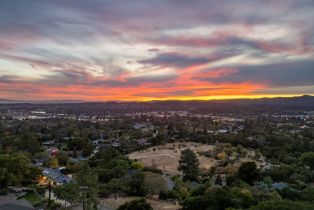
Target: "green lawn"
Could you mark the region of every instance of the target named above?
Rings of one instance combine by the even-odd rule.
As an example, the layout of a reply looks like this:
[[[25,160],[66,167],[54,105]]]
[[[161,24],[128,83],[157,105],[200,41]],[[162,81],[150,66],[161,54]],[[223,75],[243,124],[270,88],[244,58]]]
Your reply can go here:
[[[33,192],[29,192],[25,195],[18,198],[20,199],[24,199],[23,198],[27,200],[34,205],[35,204],[41,202],[41,197],[37,194]]]

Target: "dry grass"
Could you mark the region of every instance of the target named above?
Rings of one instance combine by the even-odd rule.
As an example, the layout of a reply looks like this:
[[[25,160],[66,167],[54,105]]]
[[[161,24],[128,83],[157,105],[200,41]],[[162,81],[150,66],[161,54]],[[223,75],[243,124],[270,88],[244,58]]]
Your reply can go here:
[[[181,143],[177,142],[175,143],[170,143],[160,146],[153,147],[148,149],[144,151],[140,151],[132,153],[127,156],[132,159],[136,159],[142,162],[146,166],[153,166],[166,172],[173,175],[181,174],[177,169],[181,151],[188,148],[195,152],[213,151],[214,147],[215,146],[202,144],[191,142],[187,142]],[[200,163],[200,168],[204,169],[208,169],[216,164],[216,160],[202,156],[197,155]]]

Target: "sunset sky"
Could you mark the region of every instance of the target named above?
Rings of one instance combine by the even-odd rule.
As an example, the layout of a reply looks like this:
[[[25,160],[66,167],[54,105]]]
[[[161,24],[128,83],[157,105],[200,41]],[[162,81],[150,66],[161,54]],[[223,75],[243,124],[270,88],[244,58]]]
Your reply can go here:
[[[139,101],[174,99],[186,100],[197,99],[246,98],[286,96],[314,94],[314,0],[309,0],[177,0],[0,0],[0,99],[38,100],[141,100]]]

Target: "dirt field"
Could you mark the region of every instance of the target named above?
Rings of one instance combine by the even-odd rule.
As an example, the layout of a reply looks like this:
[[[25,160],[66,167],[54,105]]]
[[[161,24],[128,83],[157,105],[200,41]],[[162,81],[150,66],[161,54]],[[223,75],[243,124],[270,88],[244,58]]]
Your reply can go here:
[[[147,203],[148,201],[152,206],[154,210],[177,210],[181,207],[177,204],[176,204],[164,201],[155,200],[147,199]],[[126,202],[136,199],[141,198],[139,197],[119,197],[115,200],[114,198],[110,198],[102,199],[101,202],[107,206],[109,206],[114,209],[117,209],[118,207]]]
[[[146,166],[153,166],[173,175],[181,173],[177,169],[178,163],[180,156],[181,151],[188,148],[195,152],[208,151],[213,151],[214,146],[190,142],[186,142],[182,143],[177,142],[175,143],[170,143],[162,146],[158,146],[150,148],[144,151],[135,152],[128,155],[130,159],[136,159],[142,162]],[[208,169],[216,164],[216,160],[202,156],[197,155],[200,163],[200,168],[204,169]]]

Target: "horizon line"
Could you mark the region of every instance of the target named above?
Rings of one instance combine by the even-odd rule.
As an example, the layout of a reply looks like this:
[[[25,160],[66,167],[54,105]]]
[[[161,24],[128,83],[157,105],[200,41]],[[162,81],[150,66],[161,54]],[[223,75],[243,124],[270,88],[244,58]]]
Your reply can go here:
[[[307,96],[314,97],[314,94],[298,94],[294,95],[262,95],[244,96],[240,95],[232,96],[221,96],[189,97],[183,97],[173,98],[169,97],[165,98],[153,98],[141,100],[95,100],[73,99],[55,99],[50,100],[44,99],[32,99],[28,100],[22,99],[1,99],[0,97],[0,104],[2,102],[8,101],[9,104],[11,102],[10,101],[14,103],[39,103],[43,102],[48,103],[50,102],[55,103],[62,103],[66,102],[71,103],[108,103],[112,102],[121,103],[139,103],[165,101],[183,101],[181,102],[188,101],[217,101],[240,100],[242,99],[247,100],[269,99],[282,98],[295,98]]]

